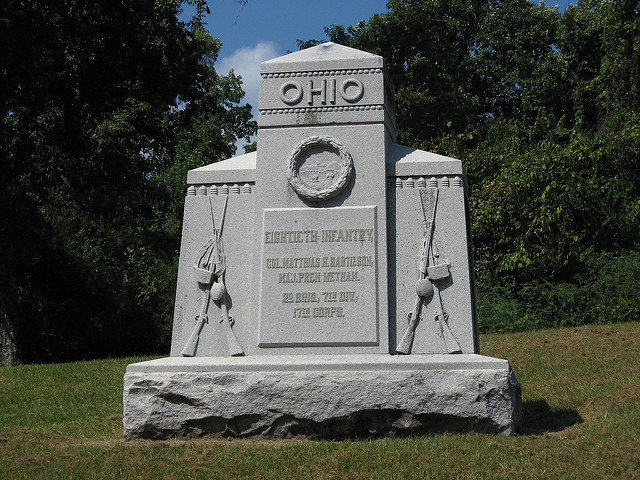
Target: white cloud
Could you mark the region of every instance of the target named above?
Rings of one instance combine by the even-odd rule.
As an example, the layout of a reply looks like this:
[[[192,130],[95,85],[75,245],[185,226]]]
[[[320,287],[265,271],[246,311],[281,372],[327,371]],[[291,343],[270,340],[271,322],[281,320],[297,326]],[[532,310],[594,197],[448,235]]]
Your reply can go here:
[[[243,84],[242,87],[245,92],[245,96],[244,100],[253,106],[252,112],[255,120],[257,113],[260,77],[259,68],[261,62],[277,57],[279,53],[276,42],[262,41],[251,47],[245,47],[237,49],[230,56],[222,57],[218,63],[216,68],[219,74],[225,74],[232,68],[235,74],[241,76]]]
[[[257,121],[260,77],[259,67],[261,62],[274,58],[280,55],[275,42],[262,41],[251,47],[243,47],[236,50],[229,56],[221,57],[216,66],[217,72],[222,75],[226,75],[232,68],[236,75],[242,76],[242,87],[245,93],[244,101],[252,106],[253,119]],[[247,142],[241,139],[236,142],[236,156],[244,153],[243,147]],[[255,140],[254,136],[251,141]]]

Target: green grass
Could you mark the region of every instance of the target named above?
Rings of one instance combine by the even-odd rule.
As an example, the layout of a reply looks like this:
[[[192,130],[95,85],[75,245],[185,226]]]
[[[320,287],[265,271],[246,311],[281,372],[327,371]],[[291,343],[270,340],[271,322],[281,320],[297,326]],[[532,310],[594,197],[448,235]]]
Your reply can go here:
[[[413,438],[360,441],[271,441],[210,439],[155,441],[126,441],[122,439],[122,376],[127,364],[144,359],[116,359],[56,365],[35,365],[0,369],[0,478],[161,479],[241,478],[274,479],[388,479],[435,478],[449,479],[518,478],[640,478],[640,323],[632,323],[481,336],[482,354],[509,359],[523,388],[524,412],[524,434],[513,437],[471,434],[422,436]]]

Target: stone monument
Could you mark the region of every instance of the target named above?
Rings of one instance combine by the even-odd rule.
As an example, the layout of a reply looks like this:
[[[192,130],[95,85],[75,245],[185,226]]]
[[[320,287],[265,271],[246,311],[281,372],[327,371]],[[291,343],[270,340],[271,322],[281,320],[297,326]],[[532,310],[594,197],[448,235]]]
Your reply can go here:
[[[465,181],[461,161],[396,144],[393,87],[380,57],[330,42],[261,63],[258,151],[189,171],[170,357],[129,365],[124,380],[124,436],[159,438],[177,435],[219,434],[237,436],[334,438],[363,435],[388,436],[444,430],[515,433],[521,418],[520,387],[507,361],[479,355]]]

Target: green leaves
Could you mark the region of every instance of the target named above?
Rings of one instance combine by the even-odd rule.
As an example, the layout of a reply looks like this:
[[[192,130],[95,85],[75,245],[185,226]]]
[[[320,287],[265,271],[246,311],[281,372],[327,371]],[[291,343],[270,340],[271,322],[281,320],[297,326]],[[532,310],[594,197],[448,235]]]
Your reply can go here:
[[[508,273],[518,281],[534,278],[557,279],[569,278],[595,252],[623,252],[636,248],[640,219],[637,212],[638,189],[634,180],[637,176],[637,158],[634,165],[621,166],[616,135],[584,135],[576,132],[568,145],[564,146],[547,141],[539,143],[528,151],[516,150],[518,144],[511,139],[511,156],[490,171],[485,164],[492,156],[495,161],[497,151],[491,146],[496,137],[491,136],[471,154],[467,166],[471,178],[480,177],[482,183],[474,188],[471,200],[474,239],[478,252],[476,260],[493,266],[494,274]]]
[[[557,9],[528,0],[463,0],[452,2],[437,0],[389,1],[388,11],[352,28],[333,26],[326,31],[332,40],[383,55],[396,86],[398,142],[463,159],[470,181],[475,260],[483,265],[483,275],[518,282],[540,279],[555,281],[573,277],[594,252],[625,252],[638,247],[640,189],[638,76],[640,61],[640,9],[636,0],[580,0],[562,15]]]
[[[239,105],[243,95],[239,79],[232,75],[220,77],[213,66],[222,42],[213,38],[202,25],[207,2],[194,1],[197,12],[192,22],[179,22],[177,17],[182,1],[156,0],[98,2],[9,0],[0,7],[4,21],[1,35],[0,72],[6,72],[1,82],[0,190],[9,196],[4,205],[22,205],[15,224],[1,232],[4,248],[0,260],[9,252],[17,258],[15,289],[20,292],[18,320],[26,319],[22,325],[26,362],[165,350],[171,321],[177,254],[186,169],[231,156],[237,136],[248,137],[255,129],[248,106]]]

